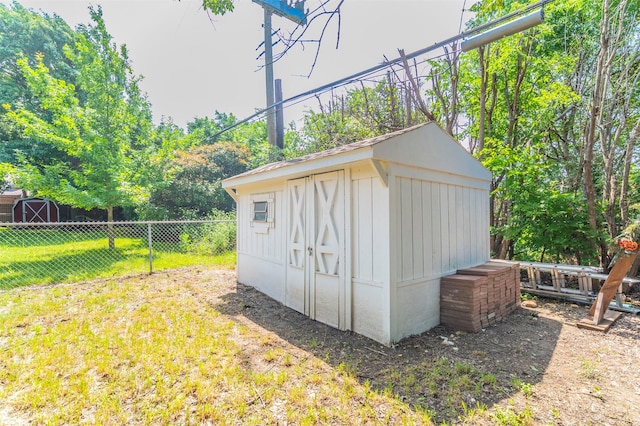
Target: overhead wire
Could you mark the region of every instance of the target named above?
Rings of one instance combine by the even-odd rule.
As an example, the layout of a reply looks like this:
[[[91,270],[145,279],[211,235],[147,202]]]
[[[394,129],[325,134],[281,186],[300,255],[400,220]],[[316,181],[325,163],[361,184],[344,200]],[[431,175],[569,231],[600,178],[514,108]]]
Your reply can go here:
[[[283,106],[285,109],[299,104],[313,98],[317,98],[321,95],[339,88],[357,84],[360,83],[369,83],[374,85],[379,84],[385,80],[388,76],[388,67],[372,74],[352,81],[343,82],[344,83],[325,90],[321,92],[308,95]],[[437,55],[422,59],[415,64],[419,66],[446,56],[445,52]],[[397,78],[393,81],[395,85],[406,85],[410,83],[409,77]],[[421,73],[414,77],[419,79],[432,77],[434,74],[430,73]],[[460,52],[460,48],[451,52],[455,54]],[[388,64],[392,68],[398,65],[396,64]],[[444,70],[442,74],[447,73]],[[397,73],[393,73],[397,76]],[[440,75],[441,73],[436,74]]]
[[[361,82],[365,77],[399,63],[403,60],[402,56],[389,61],[386,61],[374,66],[350,75],[346,77],[276,102],[225,128],[209,137],[209,139],[214,139],[223,134],[239,126],[267,113],[271,109],[297,101],[294,105],[314,97],[321,93],[351,84]],[[413,59],[449,45],[456,41],[473,35],[500,24],[500,23],[525,14],[530,11],[544,6],[555,0],[541,0],[535,3],[469,30],[461,32],[457,35],[405,55],[404,58],[407,60]],[[423,59],[422,63],[436,58]],[[456,51],[457,55],[461,52]]]
[[[298,95],[280,102],[285,110],[311,99],[316,98],[336,89],[360,83],[365,83],[380,84],[387,76],[387,68],[398,65],[386,60],[385,67],[369,75],[354,79],[341,82],[338,84],[323,88],[323,90],[308,91],[305,96]],[[230,126],[211,136],[210,138],[213,139],[226,132],[242,124],[249,122],[253,119],[262,115],[269,109],[265,108],[238,122]],[[416,64],[422,65],[430,61],[436,60],[446,55],[444,53],[423,59]],[[407,84],[411,80],[407,79],[397,79],[393,82],[397,84]],[[416,78],[426,78],[431,76],[431,74],[424,74],[420,73]],[[274,106],[279,105],[276,102]]]

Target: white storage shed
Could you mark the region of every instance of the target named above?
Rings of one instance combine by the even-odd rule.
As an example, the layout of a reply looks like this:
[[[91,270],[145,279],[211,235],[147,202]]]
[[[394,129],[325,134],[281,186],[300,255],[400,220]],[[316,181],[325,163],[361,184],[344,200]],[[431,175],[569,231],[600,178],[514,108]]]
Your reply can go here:
[[[237,202],[237,282],[255,287],[285,305],[319,321],[342,330],[351,330],[387,345],[408,336],[426,331],[440,323],[440,278],[462,269],[489,261],[489,194],[491,174],[454,139],[432,122],[292,160],[273,163],[225,180],[223,186]]]

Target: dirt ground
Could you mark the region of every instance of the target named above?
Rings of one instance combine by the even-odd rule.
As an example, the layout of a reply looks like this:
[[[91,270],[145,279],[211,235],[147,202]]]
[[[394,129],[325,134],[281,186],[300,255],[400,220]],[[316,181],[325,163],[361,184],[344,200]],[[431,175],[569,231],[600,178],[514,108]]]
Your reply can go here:
[[[200,285],[194,287],[201,297],[222,313],[263,333],[271,333],[286,349],[301,357],[315,355],[336,366],[342,363],[352,366],[358,380],[380,390],[388,386],[388,371],[407,372],[426,360],[444,357],[449,360],[469,364],[478,370],[495,376],[497,385],[484,388],[480,397],[469,395],[465,403],[470,407],[478,403],[485,404],[493,411],[504,409],[516,413],[527,412],[533,414],[533,424],[576,425],[640,425],[640,315],[624,314],[607,333],[579,329],[574,325],[587,314],[588,307],[546,299],[538,299],[536,308],[519,308],[506,320],[475,334],[461,333],[441,327],[403,340],[392,347],[387,347],[351,332],[340,331],[311,320],[273,300],[251,287],[236,283],[235,273],[229,270],[182,270],[176,278]],[[437,422],[457,423],[459,416],[443,415],[443,400],[418,392],[398,396],[407,405],[425,404],[438,414]],[[496,420],[485,416],[474,420],[474,424],[482,423],[493,424]],[[257,357],[264,348],[246,348]],[[453,344],[443,344],[444,337]]]

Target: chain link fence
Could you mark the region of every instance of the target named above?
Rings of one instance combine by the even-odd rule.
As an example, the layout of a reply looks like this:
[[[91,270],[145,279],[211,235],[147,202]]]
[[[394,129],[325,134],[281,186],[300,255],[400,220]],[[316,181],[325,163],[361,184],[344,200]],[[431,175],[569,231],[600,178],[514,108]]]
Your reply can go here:
[[[0,289],[8,289],[28,285],[76,282],[95,279],[150,273],[160,270],[195,265],[235,265],[236,220],[202,220],[198,221],[101,222],[25,223],[0,224]]]

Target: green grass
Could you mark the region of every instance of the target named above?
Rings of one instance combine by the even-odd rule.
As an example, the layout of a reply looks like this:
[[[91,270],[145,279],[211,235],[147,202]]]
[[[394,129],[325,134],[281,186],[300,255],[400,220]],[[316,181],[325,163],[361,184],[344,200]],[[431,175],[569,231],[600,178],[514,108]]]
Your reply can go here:
[[[159,274],[154,276],[112,280],[86,285],[57,286],[0,292],[0,419],[40,424],[244,424],[251,425],[274,424],[430,424],[429,413],[412,408],[394,397],[378,393],[356,379],[348,366],[333,368],[323,360],[281,342],[266,330],[258,330],[220,313],[206,297],[209,292],[175,274]],[[210,283],[212,275],[204,278]]]
[[[489,407],[481,402],[501,389],[495,377],[466,362],[436,355],[406,364],[393,363],[365,381],[360,370],[365,359],[348,357],[332,361],[330,352],[318,350],[322,343],[310,337],[308,346],[317,350],[307,351],[232,309],[236,284],[229,271],[199,266],[140,276],[82,283],[0,291],[0,424],[241,424],[245,425],[280,424],[394,424],[429,425],[434,423],[522,425],[533,425],[533,409],[529,405],[517,411],[512,404]],[[510,382],[514,392],[522,392],[529,402],[533,393],[533,386],[515,378]]]
[[[454,418],[460,414],[461,410],[468,417],[481,414],[477,406],[475,410],[470,410],[465,400],[473,398],[480,400],[485,388],[496,388],[496,380],[493,375],[481,372],[469,364],[453,361],[443,357],[427,358],[421,363],[402,372],[391,369],[385,372],[386,388],[388,394],[402,396],[415,408],[421,410],[431,410],[432,408],[425,405],[426,400],[438,400],[437,415],[433,414],[431,417]],[[408,395],[422,395],[422,398],[409,398]]]
[[[6,289],[37,284],[65,283],[143,273],[150,271],[148,245],[146,239],[140,237],[120,236],[115,237],[115,249],[110,249],[106,236],[96,232],[74,232],[55,229],[13,229],[0,227],[0,289]],[[235,251],[230,251],[216,256],[199,251],[185,249],[184,244],[178,243],[157,242],[153,247],[153,271],[195,265],[218,265],[232,267],[235,263]]]

